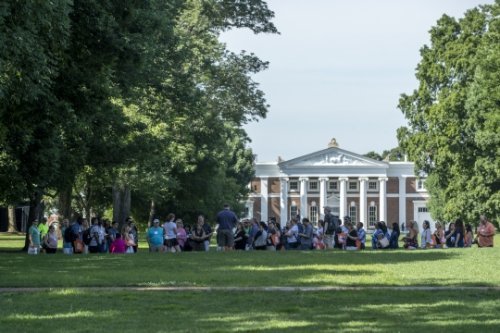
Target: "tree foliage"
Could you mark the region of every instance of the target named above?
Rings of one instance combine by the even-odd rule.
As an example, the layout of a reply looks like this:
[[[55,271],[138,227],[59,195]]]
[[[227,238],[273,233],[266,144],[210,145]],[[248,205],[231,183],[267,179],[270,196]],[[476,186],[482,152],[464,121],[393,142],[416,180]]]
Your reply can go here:
[[[172,0],[127,1],[109,0],[58,0],[49,2],[37,1],[7,1],[0,4],[0,198],[5,203],[22,201],[35,197],[39,200],[47,193],[64,194],[64,205],[77,207],[77,211],[101,212],[111,204],[111,188],[125,188],[138,198],[132,202],[132,210],[139,216],[146,216],[151,199],[164,209],[192,216],[198,212],[213,214],[225,200],[236,205],[246,191],[246,185],[253,173],[253,155],[247,147],[248,138],[241,125],[265,117],[268,108],[263,93],[250,76],[268,66],[253,54],[229,52],[218,39],[220,33],[232,28],[247,28],[257,33],[277,33],[271,21],[273,14],[261,0]]]
[[[417,170],[422,171],[428,175],[426,186],[431,195],[430,204],[431,212],[435,218],[450,220],[460,217],[477,224],[478,214],[485,213],[497,220],[500,214],[500,120],[500,44],[499,25],[500,1],[493,4],[472,9],[466,12],[463,18],[457,20],[445,14],[430,31],[431,42],[430,46],[425,45],[421,50],[421,60],[417,67],[416,76],[419,81],[419,87],[410,95],[402,94],[399,106],[408,121],[409,125],[398,130],[398,138],[401,146],[416,163]]]

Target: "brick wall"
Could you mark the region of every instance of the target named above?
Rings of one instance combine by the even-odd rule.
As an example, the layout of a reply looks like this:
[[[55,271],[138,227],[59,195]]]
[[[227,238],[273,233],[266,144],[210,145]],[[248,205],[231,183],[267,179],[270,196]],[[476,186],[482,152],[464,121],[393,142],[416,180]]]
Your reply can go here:
[[[387,193],[399,193],[399,181],[398,177],[389,177],[388,181],[387,182]]]

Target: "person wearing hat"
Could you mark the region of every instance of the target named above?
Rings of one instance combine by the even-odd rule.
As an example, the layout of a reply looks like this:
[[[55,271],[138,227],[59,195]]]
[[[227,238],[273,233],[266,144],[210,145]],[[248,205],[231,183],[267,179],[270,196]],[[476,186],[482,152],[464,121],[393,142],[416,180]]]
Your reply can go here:
[[[149,246],[149,251],[152,252],[163,252],[164,231],[163,227],[160,227],[160,220],[156,218],[153,221],[153,226],[148,229],[147,235],[147,239]]]

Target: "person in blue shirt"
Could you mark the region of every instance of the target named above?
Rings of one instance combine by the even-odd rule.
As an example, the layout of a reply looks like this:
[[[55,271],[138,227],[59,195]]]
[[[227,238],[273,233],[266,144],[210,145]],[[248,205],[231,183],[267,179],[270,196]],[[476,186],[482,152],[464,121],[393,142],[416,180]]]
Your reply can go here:
[[[149,251],[152,252],[163,252],[164,229],[159,225],[161,220],[157,219],[153,219],[153,226],[148,229],[147,235],[147,239],[149,246]]]
[[[238,222],[238,218],[234,212],[230,210],[229,204],[224,204],[224,209],[217,214],[216,221],[218,223],[217,236],[217,241],[218,245],[221,250],[231,250],[234,245],[234,239],[233,230]]]

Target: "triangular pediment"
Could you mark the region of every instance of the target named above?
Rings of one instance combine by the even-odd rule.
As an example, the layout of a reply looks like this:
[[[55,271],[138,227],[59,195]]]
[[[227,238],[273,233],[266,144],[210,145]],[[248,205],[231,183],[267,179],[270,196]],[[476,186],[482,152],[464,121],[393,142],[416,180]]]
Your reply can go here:
[[[281,168],[326,167],[344,167],[348,166],[359,167],[386,167],[389,165],[385,162],[379,161],[354,153],[335,147],[330,147],[330,148],[299,157],[286,161],[280,162],[279,165]]]

